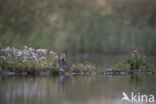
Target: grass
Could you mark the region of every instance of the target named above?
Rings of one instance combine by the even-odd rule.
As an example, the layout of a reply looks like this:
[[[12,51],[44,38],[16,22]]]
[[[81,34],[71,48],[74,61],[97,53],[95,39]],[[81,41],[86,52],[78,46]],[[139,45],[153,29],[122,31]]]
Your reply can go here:
[[[21,0],[20,2],[17,0],[8,0],[10,1],[2,2],[1,6],[0,31],[0,48],[4,48],[7,46],[21,48],[25,45],[31,46],[35,48],[39,48],[43,47],[50,50],[63,51],[74,53],[110,53],[129,52],[129,51],[137,48],[139,51],[150,52],[155,54],[156,38],[156,25],[154,16],[155,12],[155,5],[154,1],[140,0],[136,1],[124,0],[111,0],[107,0],[89,1],[79,0],[79,2],[73,1],[63,1],[49,0],[45,1],[41,0]],[[151,26],[149,22],[150,17],[153,25]],[[108,8],[104,6],[102,4],[108,5]],[[111,7],[115,5],[115,8]]]
[[[90,63],[86,62],[85,63],[75,64],[73,64],[72,68],[73,66],[73,68],[72,72],[77,73],[83,73],[81,72],[85,73],[89,73],[87,74],[92,73],[99,73],[103,72],[103,71],[100,66]]]
[[[23,49],[19,49],[7,47],[7,48],[1,50],[0,55],[0,73],[7,72],[13,72],[21,74],[22,73],[33,74],[42,72],[46,72],[54,74],[60,74],[60,68],[58,62],[59,57],[55,52],[47,50],[48,49],[34,49],[30,47],[24,46],[24,48]],[[112,73],[113,72],[117,71],[126,72],[132,71],[141,72],[155,72],[155,67],[150,67],[148,62],[147,61],[145,56],[143,55],[141,55],[135,51],[131,54],[132,55],[127,56],[117,64],[111,68]],[[94,74],[102,73],[104,72],[103,68],[97,65],[91,63],[85,62],[83,63],[73,63],[73,64],[69,73],[83,73],[87,74],[96,73]]]
[[[1,50],[0,59],[0,72],[15,72],[20,74],[22,73],[33,74],[43,72],[47,72],[53,74],[57,74],[61,73],[59,69],[58,59],[59,57],[55,52],[47,50],[48,49],[34,49],[30,47],[24,46],[24,48],[23,49],[19,49],[7,47],[7,48]],[[86,62],[85,63],[77,64],[73,64],[72,66],[72,70],[69,71],[72,73],[98,73],[103,71],[96,65]]]
[[[93,17],[88,19],[87,17],[83,17],[85,18],[81,18],[74,23],[71,22],[70,24],[66,23],[66,21],[61,21],[63,22],[59,24],[62,26],[55,31],[53,29],[51,30],[52,27],[40,28],[36,29],[32,32],[27,35],[14,34],[13,32],[8,32],[4,34],[6,35],[1,35],[0,42],[0,46],[1,48],[5,48],[7,46],[21,48],[25,45],[31,46],[35,48],[39,48],[44,47],[47,49],[51,50],[53,49],[60,52],[62,51],[66,51],[68,53],[128,53],[129,51],[137,48],[138,50],[142,52],[151,53],[155,54],[156,37],[155,32],[156,34],[156,30],[155,27],[151,27],[147,25],[141,28],[138,26],[132,26],[134,25],[124,23],[120,24],[120,22],[118,19],[110,18],[95,17],[96,19]]]
[[[110,69],[113,71],[127,71],[125,72],[131,71],[133,71],[140,72],[138,71],[143,72],[151,72],[151,71],[155,72],[155,68],[153,66],[151,67],[147,60],[145,56],[138,53],[137,52],[135,49],[134,52],[130,55],[125,57],[117,64]]]

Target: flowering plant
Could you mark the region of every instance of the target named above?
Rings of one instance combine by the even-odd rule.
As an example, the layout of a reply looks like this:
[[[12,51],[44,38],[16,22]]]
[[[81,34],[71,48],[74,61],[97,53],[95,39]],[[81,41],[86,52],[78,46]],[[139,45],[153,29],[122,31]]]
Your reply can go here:
[[[4,49],[1,49],[0,54],[0,70],[14,71],[19,72],[33,72],[44,71],[48,69],[54,71],[58,71],[58,66],[57,61],[58,57],[56,53],[52,51],[48,51],[47,49],[34,49],[30,47],[24,46],[24,48],[23,49],[19,49],[13,48],[8,47]]]

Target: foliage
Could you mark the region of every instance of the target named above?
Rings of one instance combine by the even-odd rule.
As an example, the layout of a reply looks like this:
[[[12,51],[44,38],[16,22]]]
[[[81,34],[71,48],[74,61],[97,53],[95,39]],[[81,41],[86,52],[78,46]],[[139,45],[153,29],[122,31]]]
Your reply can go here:
[[[13,48],[8,47],[4,49],[1,49],[0,54],[0,73],[6,71],[11,71],[19,73],[24,73],[22,72],[31,73],[50,72],[53,74],[59,74],[60,72],[58,62],[58,56],[55,52],[51,51],[49,51],[46,49],[34,49],[30,47],[24,46],[24,48],[23,49],[19,49]],[[113,72],[114,71],[144,71],[149,72],[147,71],[154,72],[155,72],[155,67],[150,67],[150,68],[144,55],[138,54],[135,49],[131,55],[125,57],[117,64],[111,68]],[[78,64],[78,63],[72,65],[70,72],[73,73],[89,73],[87,74],[96,73],[102,73],[105,71],[100,66],[90,63],[86,62]]]
[[[47,49],[53,49],[59,51],[65,51],[75,53],[84,53],[123,52],[127,52],[132,49],[137,48],[142,51],[146,51],[155,52],[156,38],[156,27],[155,23],[156,11],[156,4],[155,0],[89,0],[91,1],[85,0],[72,1],[66,0],[27,0],[1,0],[0,5],[0,48],[4,48],[7,46],[22,48],[24,44],[30,46],[37,48],[43,47]]]
[[[1,50],[0,63],[1,69],[5,71],[5,70],[7,71],[24,72],[28,72],[32,73],[32,72],[49,71],[58,71],[58,67],[57,60],[58,57],[56,53],[52,51],[49,51],[45,49],[34,49],[30,47],[24,46],[24,49],[19,49],[7,47],[7,48]]]
[[[121,61],[113,67],[112,66],[112,70],[116,70],[127,71],[149,71],[149,67],[146,59],[144,55],[142,55],[138,54],[135,50],[131,55],[124,57],[122,61]]]
[[[30,73],[35,73],[43,71],[43,72],[48,71],[49,71],[53,74],[59,74],[60,70],[59,69],[58,61],[58,57],[56,53],[52,51],[48,51],[47,49],[34,49],[30,47],[24,46],[24,49],[19,49],[7,47],[7,48],[1,50],[0,61],[0,70],[1,72],[6,71],[11,71],[19,73],[25,72]],[[102,72],[102,70],[96,65],[86,62],[85,63],[79,64],[74,64],[73,63],[71,72],[78,72],[95,73]]]
[[[102,72],[102,69],[96,65],[86,62],[84,63],[79,64],[75,64],[71,67],[73,68],[72,72],[77,72],[80,73],[78,72],[82,73],[80,72],[89,73],[98,73]]]

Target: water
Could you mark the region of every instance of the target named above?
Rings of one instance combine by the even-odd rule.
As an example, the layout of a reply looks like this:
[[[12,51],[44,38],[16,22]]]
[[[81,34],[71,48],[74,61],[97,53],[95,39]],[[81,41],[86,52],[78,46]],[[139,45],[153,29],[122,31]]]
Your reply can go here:
[[[150,75],[128,76],[130,75],[123,76],[119,76],[97,75],[92,75],[88,76],[80,75],[74,76],[68,75],[70,76],[55,76],[57,77],[51,76],[23,76],[25,77],[17,76],[0,76],[0,104],[126,104],[130,104],[127,102],[123,102],[121,103],[122,93],[123,92],[127,93],[130,97],[130,93],[133,92],[136,94],[139,92],[142,94],[148,94],[146,95],[153,94],[156,98],[156,75]],[[102,56],[96,55],[98,56],[87,56],[79,57],[81,56],[71,58],[71,60],[69,57],[69,61],[73,63],[78,62],[84,62],[85,60],[94,63],[96,63],[105,67],[109,67],[113,65],[119,61],[123,56]],[[156,58],[152,57],[153,58],[149,58],[155,65],[156,59],[155,61]],[[141,104],[147,104],[145,103],[138,103]],[[152,104],[156,104],[156,101],[155,103]]]
[[[126,56],[128,55],[121,55],[123,54],[119,55],[111,55],[95,54],[91,55],[85,54],[86,55],[79,54],[81,55],[71,56],[73,55],[68,55],[68,57],[67,57],[69,62],[72,63],[82,63],[86,61],[92,63],[97,64],[104,67],[105,68],[109,68],[114,65],[116,64]],[[146,55],[146,60],[147,58],[148,63],[150,63],[150,65],[155,65],[156,67],[156,56],[148,55]]]
[[[146,95],[152,94],[156,96],[156,76],[145,76],[147,75],[141,76],[110,76],[100,75],[84,76],[80,75],[82,76],[60,76],[54,77],[50,76],[24,77],[9,76],[1,77],[0,82],[0,104],[121,104],[122,93],[123,91],[129,95],[132,92],[136,93],[140,92],[142,94],[148,94]],[[128,104],[127,102],[123,102],[123,104]],[[143,104],[147,104],[145,103],[140,103]]]

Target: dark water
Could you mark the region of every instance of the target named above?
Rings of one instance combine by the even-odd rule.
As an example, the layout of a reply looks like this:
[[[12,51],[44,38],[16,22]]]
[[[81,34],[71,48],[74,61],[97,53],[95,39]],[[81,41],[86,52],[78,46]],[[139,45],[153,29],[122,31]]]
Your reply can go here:
[[[149,95],[150,94],[154,94],[152,95],[156,96],[156,76],[146,76],[148,75],[140,76],[106,76],[102,75],[88,76],[84,76],[80,75],[82,76],[63,76],[53,77],[49,76],[27,77],[17,77],[13,76],[3,77],[0,78],[0,104],[129,104],[127,101],[121,102],[122,94],[122,92],[126,92],[129,96],[131,92],[145,94]],[[140,103],[143,104],[149,104],[151,103]]]
[[[70,76],[56,76],[58,77],[50,76],[38,76],[34,77],[30,76],[25,77],[9,76],[3,76],[5,77],[0,76],[0,104],[129,104],[127,101],[121,102],[121,98],[123,97],[122,92],[125,92],[129,97],[132,91],[136,94],[141,93],[139,94],[144,94],[148,95],[152,94],[156,97],[156,75],[151,75],[129,76],[117,76],[97,75],[85,76],[81,75],[75,76],[68,75]],[[80,56],[69,58],[69,61],[73,63],[78,62],[82,62],[87,61],[101,65],[108,68],[118,62],[123,56],[104,56],[96,55],[98,56],[93,55],[95,56],[86,56],[80,57]],[[150,62],[154,63],[154,65],[156,61],[154,57],[149,57]],[[155,103],[149,103],[143,102],[145,103],[138,103],[141,104],[156,104],[156,102]]]
[[[70,55],[67,57],[70,63],[81,63],[86,61],[92,63],[97,64],[104,67],[105,68],[109,68],[114,65],[116,64],[126,56],[127,55],[106,55],[98,54],[94,55],[96,54],[92,55],[85,54],[83,55],[82,54],[74,56]],[[156,67],[156,56],[148,55],[146,55],[146,59],[148,63],[148,64],[153,65],[155,65]]]

